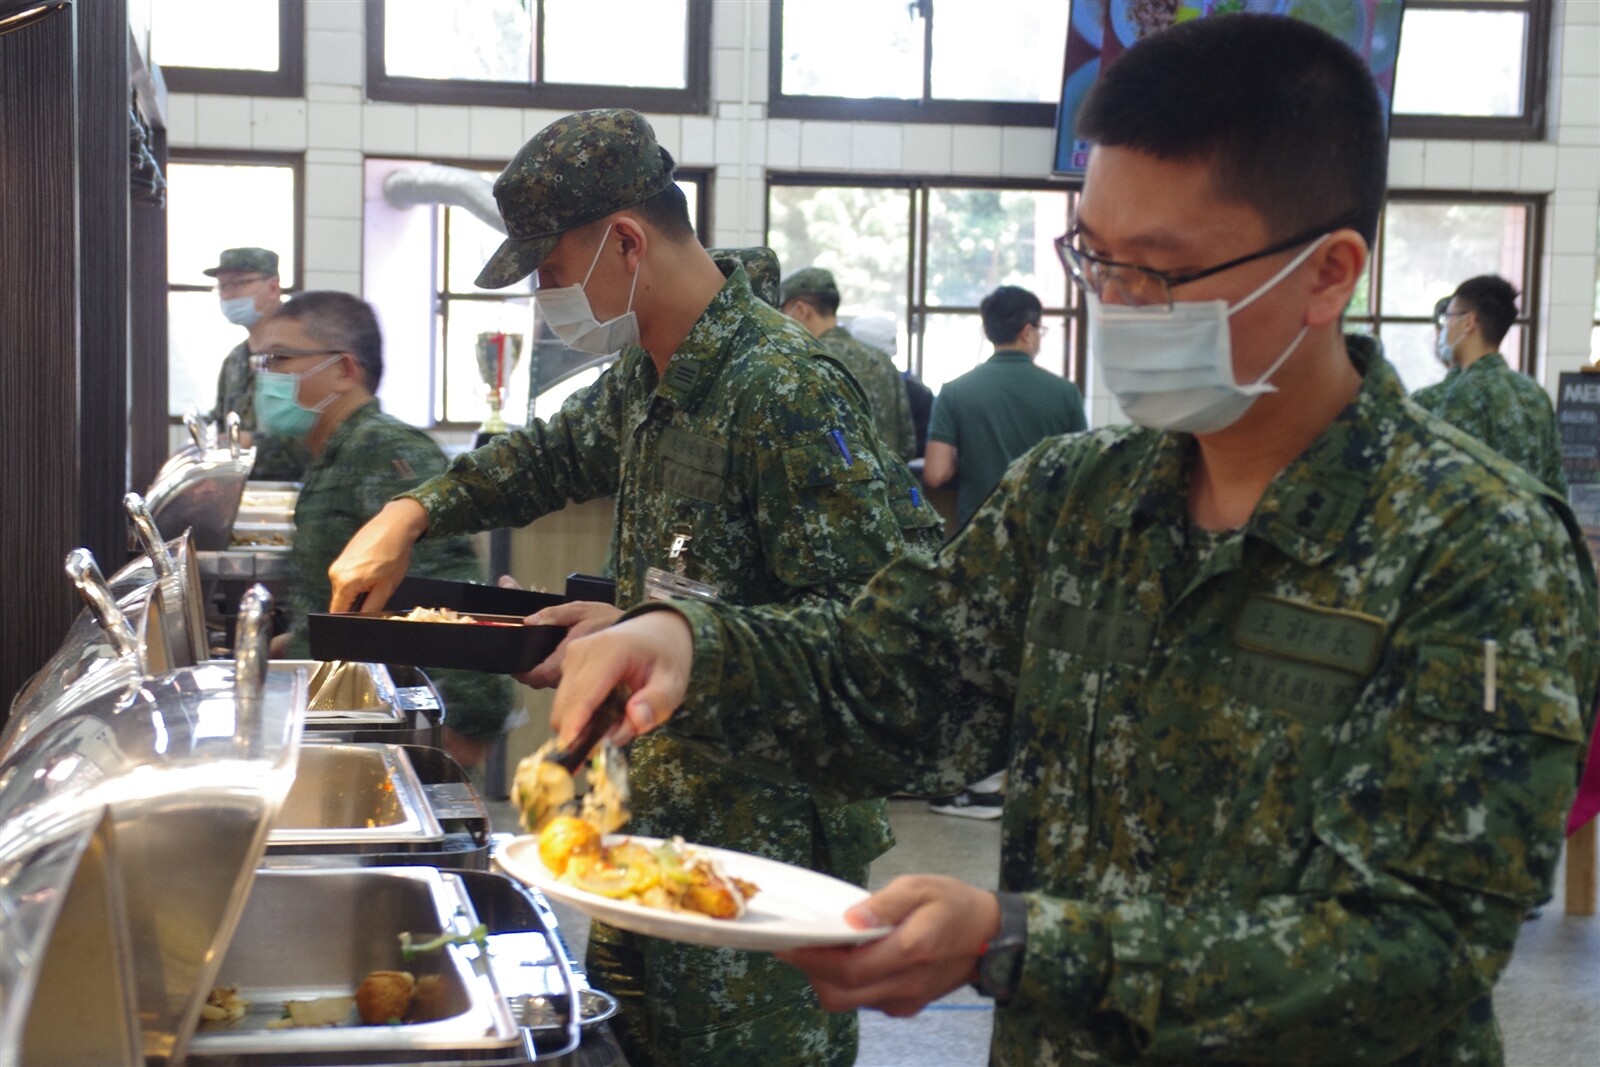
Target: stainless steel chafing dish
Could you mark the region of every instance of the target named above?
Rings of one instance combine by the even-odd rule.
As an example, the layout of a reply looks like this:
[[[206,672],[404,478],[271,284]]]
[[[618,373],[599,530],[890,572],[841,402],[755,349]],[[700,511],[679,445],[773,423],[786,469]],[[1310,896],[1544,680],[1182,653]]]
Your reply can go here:
[[[94,694],[20,738],[0,759],[0,871],[26,869],[36,856],[85,831],[107,812],[115,841],[114,861],[133,973],[132,995],[141,1027],[139,1056],[181,1060],[266,844],[267,829],[293,782],[306,694],[303,674],[269,675],[265,668],[269,595],[255,589],[242,606],[238,653],[235,661],[206,663],[153,676],[136,669],[100,671]],[[73,983],[63,981],[45,1004],[35,989],[28,1016],[47,1010],[56,1020],[71,1018],[73,1007],[56,999],[73,991]],[[0,1047],[18,1047],[25,1039],[6,1016]],[[107,966],[109,955],[79,953],[79,970]],[[84,990],[105,986],[90,972],[77,984]]]
[[[197,546],[201,550],[227,549],[247,478],[253,466],[255,450],[242,447],[237,415],[229,414],[229,443],[224,447],[207,447],[202,435],[192,451],[184,450],[170,458],[150,487],[146,496],[157,527],[169,532],[190,528]]]
[[[156,675],[202,663],[209,655],[194,552],[186,536],[162,543],[138,495],[130,494],[125,503],[147,545],[147,554],[129,563],[107,583],[90,553],[80,549],[67,556],[66,572],[88,606],[73,623],[59,651],[14,697],[5,733],[0,736],[0,760],[32,733],[100,692],[104,685],[116,685],[138,675]]]
[[[347,847],[351,849],[438,844],[445,833],[403,748],[384,744],[325,744],[302,748],[297,776],[269,835],[269,846]]]

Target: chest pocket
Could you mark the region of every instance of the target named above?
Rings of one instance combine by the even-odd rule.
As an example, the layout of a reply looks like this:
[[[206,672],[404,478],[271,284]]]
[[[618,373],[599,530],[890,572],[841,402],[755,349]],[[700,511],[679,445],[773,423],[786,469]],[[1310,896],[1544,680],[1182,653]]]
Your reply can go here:
[[[1233,669],[1229,680],[1232,693],[1249,703],[1279,707],[1313,723],[1337,722],[1351,708],[1376,667],[1387,631],[1387,624],[1378,617],[1269,596],[1249,596],[1235,620],[1232,635],[1235,652]]]
[[[730,464],[728,448],[722,443],[695,435],[678,427],[668,427],[661,436],[659,483],[662,488],[678,495],[712,504],[722,502]]]

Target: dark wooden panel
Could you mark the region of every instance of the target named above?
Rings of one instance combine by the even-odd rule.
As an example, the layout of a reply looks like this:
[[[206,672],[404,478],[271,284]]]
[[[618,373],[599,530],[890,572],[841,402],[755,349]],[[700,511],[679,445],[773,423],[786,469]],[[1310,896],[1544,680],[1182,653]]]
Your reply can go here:
[[[127,486],[128,438],[128,351],[129,107],[131,100],[127,55],[128,44],[127,5],[119,3],[78,3],[73,8],[77,21],[80,339],[79,446],[81,543],[93,551],[108,574],[128,557],[122,498]]]
[[[0,230],[0,504],[0,604],[5,605],[5,621],[0,624],[0,715],[4,714],[15,691],[59,646],[77,607],[61,568],[65,554],[79,542],[77,339],[74,130],[74,54],[71,16],[58,14],[18,32],[0,37]]]
[[[168,399],[168,372],[167,255],[166,212],[164,204],[139,201],[131,207],[129,303],[132,371],[130,385],[130,487],[142,492],[150,485],[169,452],[167,409]],[[165,174],[166,162],[166,130],[154,127],[151,149]]]

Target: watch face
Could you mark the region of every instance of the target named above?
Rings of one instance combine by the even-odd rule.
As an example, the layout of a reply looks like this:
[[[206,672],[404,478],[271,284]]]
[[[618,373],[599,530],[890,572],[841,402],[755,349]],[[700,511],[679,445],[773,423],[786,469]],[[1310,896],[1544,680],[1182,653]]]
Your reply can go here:
[[[1008,939],[992,945],[979,962],[977,987],[981,994],[1000,1000],[1008,999],[1014,993],[1019,980],[1025,945],[1019,940],[1013,941]]]

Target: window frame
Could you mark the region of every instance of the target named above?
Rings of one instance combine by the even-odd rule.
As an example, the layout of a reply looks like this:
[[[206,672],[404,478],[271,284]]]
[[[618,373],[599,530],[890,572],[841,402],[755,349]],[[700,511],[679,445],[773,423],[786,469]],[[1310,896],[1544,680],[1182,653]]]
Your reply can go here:
[[[783,22],[784,0],[766,0],[770,4],[768,109],[769,117],[814,120],[968,124],[998,126],[1054,127],[1058,102],[975,101],[934,98],[931,94],[933,55],[933,0],[910,0],[923,8],[924,50],[922,97],[916,101],[791,94],[782,92]],[[1063,41],[1063,68],[1066,61]]]
[[[1523,58],[1523,113],[1518,116],[1463,116],[1391,113],[1390,138],[1538,141],[1545,137],[1548,117],[1549,62],[1552,28],[1551,3],[1540,0],[1406,0],[1405,11],[1524,12],[1528,18]]]
[[[301,97],[305,95],[305,9],[302,0],[278,0],[279,18],[279,68],[275,71],[258,71],[170,66],[159,67],[168,92],[184,93],[281,97]]]
[[[1520,292],[1518,314],[1512,325],[1521,329],[1523,343],[1512,368],[1538,378],[1542,367],[1538,346],[1540,321],[1536,312],[1542,297],[1542,267],[1546,196],[1533,194],[1408,189],[1389,191],[1379,221],[1376,241],[1370,255],[1370,300],[1368,314],[1356,316],[1346,310],[1343,320],[1347,327],[1360,326],[1381,342],[1383,325],[1433,325],[1432,310],[1420,315],[1384,315],[1382,309],[1382,294],[1386,257],[1384,248],[1388,205],[1396,203],[1436,204],[1486,204],[1524,207],[1527,211],[1523,277],[1513,280]]]
[[[771,193],[774,186],[886,188],[906,190],[911,194],[908,224],[908,269],[906,289],[906,351],[896,358],[896,364],[922,378],[927,316],[974,315],[980,310],[974,305],[927,305],[927,268],[930,192],[937,189],[978,190],[1015,190],[1035,192],[1061,192],[1068,195],[1069,210],[1082,191],[1082,180],[1048,180],[1008,178],[966,178],[947,176],[868,176],[839,172],[768,172],[764,202],[763,237],[770,245]],[[1087,395],[1087,346],[1070,344],[1071,337],[1083,338],[1087,327],[1086,306],[1064,269],[1061,280],[1065,302],[1059,304],[1039,293],[1045,317],[1063,319],[1069,330],[1062,352],[1061,373]],[[784,265],[785,275],[799,265]]]
[[[533,0],[536,80],[529,84],[463,79],[428,79],[387,74],[385,54],[385,0],[365,0],[366,54],[366,95],[369,100],[419,104],[484,106],[566,110],[612,107],[664,114],[706,114],[710,113],[711,0],[687,0],[686,83],[683,89],[552,83],[542,81],[544,0]]]
[[[448,353],[443,347],[448,336],[450,307],[453,302],[492,303],[529,298],[523,295],[508,296],[490,292],[453,292],[448,289],[449,233],[448,214],[435,240],[436,258],[432,265],[433,279],[432,335],[441,347],[431,353],[429,410],[431,420],[428,428],[448,431],[475,430],[478,423],[433,419],[432,412],[448,410]],[[684,167],[675,169],[674,180],[692,182],[697,185],[696,208],[692,222],[703,247],[711,232],[711,192],[714,174],[713,168]],[[478,171],[491,170],[500,164],[473,160],[427,157],[426,162]],[[436,210],[449,205],[434,205]]]
[[[280,275],[280,289],[286,298],[303,290],[305,266],[305,162],[303,153],[241,150],[188,148],[170,148],[166,164],[196,164],[289,167],[294,175],[293,215],[294,271],[288,285]],[[164,300],[178,292],[209,292],[214,286],[171,282],[169,262],[167,279],[163,279]],[[168,425],[181,425],[183,416],[167,413]],[[164,338],[166,358],[170,358],[170,339]],[[171,207],[169,203],[167,211],[170,218]]]

